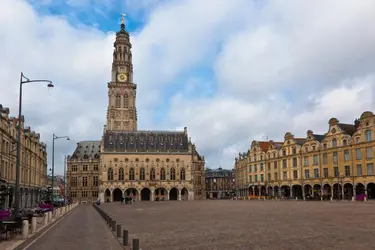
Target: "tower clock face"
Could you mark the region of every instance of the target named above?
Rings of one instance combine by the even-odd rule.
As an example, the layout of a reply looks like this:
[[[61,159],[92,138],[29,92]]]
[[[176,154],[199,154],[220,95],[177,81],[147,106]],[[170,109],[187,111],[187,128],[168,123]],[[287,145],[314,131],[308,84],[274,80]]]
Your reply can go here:
[[[128,79],[127,78],[126,74],[122,73],[120,74],[119,74],[117,78],[118,78],[118,81],[123,82],[124,82]]]

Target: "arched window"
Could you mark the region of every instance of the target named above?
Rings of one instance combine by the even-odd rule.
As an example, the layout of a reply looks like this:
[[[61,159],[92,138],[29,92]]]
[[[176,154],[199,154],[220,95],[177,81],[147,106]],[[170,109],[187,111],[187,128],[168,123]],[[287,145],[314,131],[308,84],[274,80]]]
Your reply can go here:
[[[150,180],[153,181],[155,180],[155,169],[153,168],[151,168],[150,173]]]
[[[140,170],[140,180],[143,181],[145,180],[145,170],[146,169],[142,168]]]
[[[121,168],[119,168],[118,175],[118,179],[119,181],[123,181],[124,179],[124,170],[121,166]]]
[[[180,180],[185,180],[186,179],[185,174],[185,170],[183,167],[180,171]]]
[[[129,180],[134,181],[134,168],[130,168],[129,171]]]
[[[170,180],[175,180],[175,169],[173,168],[171,168],[170,173]]]
[[[334,138],[332,140],[332,147],[337,147],[337,140],[338,139]]]
[[[109,181],[113,181],[113,169],[111,168],[109,168],[108,171],[107,175],[108,173],[108,178],[107,176],[108,180]]]
[[[116,94],[115,101],[115,106],[116,108],[120,108],[121,106],[121,98],[120,94]]]
[[[365,133],[365,140],[368,142],[372,140],[372,134],[370,130],[367,130]]]
[[[163,168],[161,168],[160,173],[160,180],[165,180],[166,178],[165,169]]]
[[[123,102],[123,106],[124,108],[128,108],[129,104],[129,101],[128,94],[124,94]]]

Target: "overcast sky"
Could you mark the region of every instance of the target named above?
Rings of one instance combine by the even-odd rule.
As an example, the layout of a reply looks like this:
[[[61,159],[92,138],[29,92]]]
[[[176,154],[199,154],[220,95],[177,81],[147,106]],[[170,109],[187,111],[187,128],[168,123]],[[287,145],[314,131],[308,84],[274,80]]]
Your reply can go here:
[[[11,108],[12,115],[16,115],[17,108],[19,75],[22,70],[31,79],[44,78],[53,80],[55,87],[50,93],[43,84],[29,84],[24,86],[24,112],[27,125],[41,134],[41,139],[48,144],[48,158],[51,163],[51,146],[52,134],[71,137],[72,141],[56,140],[56,160],[57,172],[62,173],[64,156],[73,152],[78,141],[85,140],[100,140],[105,122],[107,101],[107,83],[110,79],[114,34],[119,28],[121,12],[127,13],[126,25],[131,35],[135,80],[138,87],[137,98],[139,129],[182,129],[186,126],[200,153],[206,156],[206,167],[232,168],[238,152],[246,152],[252,140],[272,139],[279,142],[288,131],[299,137],[305,137],[308,128],[317,133],[326,133],[330,117],[336,117],[342,122],[351,123],[366,110],[375,111],[375,0],[318,0],[314,1],[292,0],[279,1],[241,0],[117,0],[0,0],[0,104]]]

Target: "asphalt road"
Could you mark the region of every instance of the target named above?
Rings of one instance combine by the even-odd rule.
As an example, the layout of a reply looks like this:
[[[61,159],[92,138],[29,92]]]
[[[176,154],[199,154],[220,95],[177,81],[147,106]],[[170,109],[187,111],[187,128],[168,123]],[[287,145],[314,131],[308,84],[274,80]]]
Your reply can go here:
[[[32,250],[42,250],[46,249],[51,250],[96,250],[118,250],[123,249],[110,231],[108,227],[98,213],[94,209],[91,204],[81,204],[64,218],[63,218],[52,228],[34,242],[31,246],[25,249]]]

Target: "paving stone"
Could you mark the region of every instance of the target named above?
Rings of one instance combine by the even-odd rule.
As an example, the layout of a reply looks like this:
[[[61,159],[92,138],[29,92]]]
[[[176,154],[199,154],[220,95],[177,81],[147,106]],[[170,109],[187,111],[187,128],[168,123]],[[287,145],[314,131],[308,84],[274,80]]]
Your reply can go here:
[[[101,208],[111,215],[116,221],[121,223],[123,228],[129,230],[129,238],[136,237],[140,239],[140,245],[143,250],[212,249],[258,249],[280,250],[321,249],[359,250],[372,249],[375,244],[374,232],[375,228],[375,203],[353,202],[274,201],[260,201],[207,200],[203,201],[182,201],[142,202],[129,205],[122,205],[118,203],[102,203]]]

